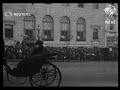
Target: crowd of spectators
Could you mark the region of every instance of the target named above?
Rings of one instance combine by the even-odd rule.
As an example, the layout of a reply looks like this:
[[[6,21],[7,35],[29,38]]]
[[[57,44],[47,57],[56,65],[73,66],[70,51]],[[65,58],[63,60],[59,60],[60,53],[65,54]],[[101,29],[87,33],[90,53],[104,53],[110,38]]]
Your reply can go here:
[[[47,47],[50,51],[55,52],[57,52],[57,58],[53,60],[56,61],[69,61],[67,62],[72,61],[114,61],[118,60],[118,50],[117,48],[113,48],[112,51],[109,51],[109,48],[95,48],[79,47],[53,47],[47,46],[46,49]],[[16,46],[5,46],[5,57],[7,57],[9,59],[22,59],[28,56],[29,56],[29,55],[32,51],[34,47],[32,46],[27,46],[23,44],[21,45],[20,46],[18,42],[18,46],[16,43]]]
[[[114,61],[118,60],[118,49],[116,48],[112,48],[112,51],[109,51],[109,48],[95,48],[97,47],[93,48],[81,47],[46,47],[53,51],[58,53],[58,56],[56,60],[65,61]]]

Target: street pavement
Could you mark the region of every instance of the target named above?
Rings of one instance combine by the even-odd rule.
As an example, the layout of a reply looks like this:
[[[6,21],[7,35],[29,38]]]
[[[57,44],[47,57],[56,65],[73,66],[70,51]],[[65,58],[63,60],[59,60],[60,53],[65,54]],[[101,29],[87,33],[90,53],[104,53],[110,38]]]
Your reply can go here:
[[[109,87],[113,86],[117,87],[118,85],[118,62],[53,62],[53,64],[55,64],[60,70],[62,74],[62,81],[60,86],[63,87],[98,87],[96,86],[101,87],[99,86],[104,87]],[[29,81],[28,81],[24,84],[17,84],[15,80],[16,80],[15,77],[11,76],[10,78],[14,81],[14,83],[10,83],[7,81],[5,71],[3,71],[3,87],[30,87]],[[8,62],[8,63],[12,69],[17,63],[18,62]]]

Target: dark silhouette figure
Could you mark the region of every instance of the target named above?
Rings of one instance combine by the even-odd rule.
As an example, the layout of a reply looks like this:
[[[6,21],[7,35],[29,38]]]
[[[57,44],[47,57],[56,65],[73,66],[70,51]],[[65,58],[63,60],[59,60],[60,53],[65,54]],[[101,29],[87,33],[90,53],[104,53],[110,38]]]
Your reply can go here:
[[[38,55],[42,54],[44,46],[43,48],[43,42],[39,40],[37,40],[36,43],[36,45],[33,51],[30,55],[30,57],[36,55],[37,55],[40,54]]]
[[[28,58],[24,59],[18,63],[17,68],[17,70],[21,73],[26,73],[26,71],[29,75],[29,73],[34,71],[38,69],[39,69],[39,68],[44,60],[49,57],[53,55],[56,55],[56,53],[54,53],[50,52],[47,48],[43,47],[43,42],[39,40],[37,40],[36,43],[35,47],[33,51],[29,56]]]

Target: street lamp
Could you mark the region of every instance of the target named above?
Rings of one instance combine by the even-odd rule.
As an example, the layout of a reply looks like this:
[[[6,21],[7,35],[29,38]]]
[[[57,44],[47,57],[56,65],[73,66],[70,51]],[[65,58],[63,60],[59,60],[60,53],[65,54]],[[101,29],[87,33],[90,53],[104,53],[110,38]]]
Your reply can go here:
[[[40,27],[39,24],[37,29],[38,31],[38,41],[40,39],[39,35],[40,31]]]

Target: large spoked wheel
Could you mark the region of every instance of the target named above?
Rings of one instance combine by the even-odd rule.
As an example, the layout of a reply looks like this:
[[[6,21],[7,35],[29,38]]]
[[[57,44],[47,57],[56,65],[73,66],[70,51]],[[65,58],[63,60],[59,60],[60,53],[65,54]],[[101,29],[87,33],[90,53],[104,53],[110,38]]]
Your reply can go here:
[[[61,78],[62,79],[60,70],[54,65],[50,63],[44,63],[41,69],[40,68],[40,72],[30,77],[29,78],[30,83],[32,87],[36,86],[37,87],[59,87],[61,82]]]

